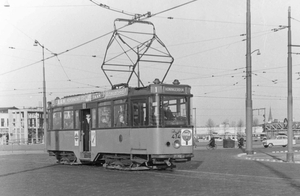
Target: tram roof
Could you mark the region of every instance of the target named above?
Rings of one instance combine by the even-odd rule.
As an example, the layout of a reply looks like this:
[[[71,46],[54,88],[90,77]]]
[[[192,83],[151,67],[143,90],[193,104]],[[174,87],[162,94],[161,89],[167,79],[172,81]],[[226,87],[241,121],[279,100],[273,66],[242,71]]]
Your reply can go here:
[[[88,102],[106,100],[120,97],[131,96],[145,95],[158,94],[184,95],[191,95],[190,91],[191,87],[188,85],[183,85],[163,84],[151,84],[145,87],[138,87],[134,88],[134,87],[121,88],[104,91],[98,92],[92,92],[83,94],[79,94],[67,96],[61,98],[57,98],[50,103],[54,106],[60,106],[80,103],[84,102]]]

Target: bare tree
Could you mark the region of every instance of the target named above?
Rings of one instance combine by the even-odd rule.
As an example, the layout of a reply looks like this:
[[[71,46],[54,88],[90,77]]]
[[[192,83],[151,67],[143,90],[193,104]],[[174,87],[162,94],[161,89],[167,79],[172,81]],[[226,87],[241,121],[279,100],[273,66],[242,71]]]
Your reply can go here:
[[[240,128],[244,126],[244,123],[242,119],[241,118],[238,122],[237,127],[239,127]]]
[[[226,134],[226,129],[229,125],[229,120],[227,119],[225,119],[222,124],[223,124],[224,132],[225,136]]]
[[[229,120],[227,119],[225,119],[222,124],[223,124],[225,128],[226,126],[227,125],[229,124]]]
[[[237,126],[238,128],[238,134],[239,136],[237,137],[241,136],[241,132],[242,128],[244,125],[244,123],[242,119],[241,118],[238,122]]]
[[[209,136],[210,135],[212,135],[213,129],[214,126],[215,128],[215,124],[213,120],[212,119],[208,119],[207,123],[206,121],[206,126],[208,129]]]
[[[236,121],[232,121],[230,124],[230,127],[236,127]]]

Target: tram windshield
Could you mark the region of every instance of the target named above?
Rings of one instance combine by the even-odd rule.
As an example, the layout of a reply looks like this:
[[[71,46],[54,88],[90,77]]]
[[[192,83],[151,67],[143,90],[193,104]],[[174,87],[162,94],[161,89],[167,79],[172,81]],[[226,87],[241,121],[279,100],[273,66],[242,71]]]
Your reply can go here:
[[[150,100],[150,112],[152,117],[150,120],[150,125],[155,125],[159,124],[161,126],[185,126],[189,125],[189,103],[189,98],[184,96],[162,96],[159,101],[153,97]]]

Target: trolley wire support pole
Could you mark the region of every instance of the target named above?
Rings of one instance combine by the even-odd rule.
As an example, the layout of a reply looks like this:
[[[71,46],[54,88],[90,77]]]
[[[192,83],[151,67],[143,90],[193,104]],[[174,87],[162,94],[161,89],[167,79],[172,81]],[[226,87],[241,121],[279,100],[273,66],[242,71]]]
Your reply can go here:
[[[246,153],[249,154],[253,154],[252,141],[252,124],[253,120],[252,101],[252,85],[251,56],[251,21],[250,4],[250,0],[247,0],[246,24],[246,49],[247,53],[246,54]]]
[[[35,39],[34,46],[35,46],[39,45],[42,49],[43,61],[42,59],[43,63],[43,123],[44,139],[45,149],[47,149],[47,120],[46,115],[47,117],[46,110],[46,106],[47,108],[46,101],[46,88],[45,71],[45,62],[44,51],[45,47],[41,43],[36,40]]]
[[[288,56],[287,61],[288,67],[287,65],[288,79],[288,97],[287,104],[288,124],[287,128],[288,138],[288,145],[287,160],[285,161],[290,162],[294,162],[293,142],[293,132],[292,128],[293,122],[293,106],[292,87],[292,55],[291,57],[292,52],[291,47],[292,47],[291,42],[291,9],[289,6],[288,11]]]
[[[197,108],[193,108],[195,117],[194,118],[194,127],[195,125],[194,133],[195,135],[193,136],[197,136],[197,125],[196,120],[197,116],[196,118],[196,112]]]

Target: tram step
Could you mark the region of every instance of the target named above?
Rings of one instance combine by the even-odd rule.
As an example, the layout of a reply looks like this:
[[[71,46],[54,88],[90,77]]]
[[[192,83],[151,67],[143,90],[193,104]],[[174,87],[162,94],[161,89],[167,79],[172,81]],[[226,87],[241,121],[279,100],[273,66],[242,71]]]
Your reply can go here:
[[[83,151],[85,152],[81,152],[80,157],[82,158],[86,158],[90,159],[91,157],[91,152],[89,151]]]
[[[92,162],[90,158],[81,158],[79,159],[82,164],[91,164]]]

